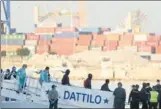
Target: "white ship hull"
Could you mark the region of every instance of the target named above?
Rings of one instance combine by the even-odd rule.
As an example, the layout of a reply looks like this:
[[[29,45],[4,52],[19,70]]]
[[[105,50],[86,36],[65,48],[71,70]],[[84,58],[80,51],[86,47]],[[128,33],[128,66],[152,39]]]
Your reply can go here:
[[[10,105],[12,105],[12,108],[44,108],[42,107],[47,108],[49,107],[49,104],[46,92],[47,91],[51,89],[51,85],[55,84],[57,87],[57,88],[59,95],[58,107],[61,108],[112,108],[113,106],[113,96],[111,92],[106,92],[98,90],[91,90],[73,86],[65,86],[60,84],[56,82],[48,83],[44,83],[42,87],[40,86],[38,80],[33,79],[29,78],[27,82],[27,87],[23,91],[31,95],[29,95],[21,93],[19,94],[16,92],[17,88],[17,82],[14,80],[4,80],[3,83],[3,88],[1,91],[1,95],[5,97],[17,99],[17,101],[15,102],[6,102],[8,103],[3,102],[0,107],[9,108],[10,108]],[[28,104],[27,107],[23,104]]]

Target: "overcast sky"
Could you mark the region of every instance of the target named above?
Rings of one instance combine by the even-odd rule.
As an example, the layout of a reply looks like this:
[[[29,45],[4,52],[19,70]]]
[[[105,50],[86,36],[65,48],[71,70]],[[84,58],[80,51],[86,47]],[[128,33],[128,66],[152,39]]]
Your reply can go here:
[[[120,23],[120,21],[124,19],[129,11],[133,11],[137,9],[139,9],[147,15],[147,20],[144,25],[143,29],[148,32],[152,32],[161,33],[161,1],[86,1],[86,8],[88,16],[87,17],[87,22],[89,26],[101,26],[110,27],[115,30],[116,26]],[[35,4],[39,5],[42,11],[47,12],[51,12],[49,11],[56,9],[54,8],[66,7],[68,8],[72,6],[70,5],[66,5],[68,4],[65,0],[64,2],[52,1],[39,2],[35,1],[12,1],[11,4],[11,17],[12,27],[17,28],[18,33],[19,32],[32,32],[34,28],[34,12],[33,12]],[[72,8],[73,6],[73,10],[77,11],[77,2],[74,2]],[[4,17],[3,8],[1,6],[2,14],[2,20]]]

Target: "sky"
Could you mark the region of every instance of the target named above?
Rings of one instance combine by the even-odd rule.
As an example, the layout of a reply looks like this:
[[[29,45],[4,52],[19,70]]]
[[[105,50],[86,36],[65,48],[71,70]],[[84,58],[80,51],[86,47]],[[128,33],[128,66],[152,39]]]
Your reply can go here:
[[[90,27],[103,27],[110,27],[114,30],[118,24],[126,17],[128,12],[133,11],[139,9],[147,15],[147,19],[144,23],[142,28],[144,28],[142,30],[146,32],[153,32],[161,34],[161,1],[85,1],[86,5],[85,8],[87,12],[87,22]],[[38,5],[43,14],[43,12],[51,12],[52,10],[64,7],[68,9],[68,8],[72,7],[73,11],[77,11],[77,5],[78,5],[76,1],[74,1],[72,5],[69,5],[70,3],[66,1],[11,1],[11,22],[12,28],[16,28],[18,33],[19,32],[30,32],[34,31],[34,5]],[[1,7],[1,14],[3,20],[4,18],[4,14],[2,6]]]

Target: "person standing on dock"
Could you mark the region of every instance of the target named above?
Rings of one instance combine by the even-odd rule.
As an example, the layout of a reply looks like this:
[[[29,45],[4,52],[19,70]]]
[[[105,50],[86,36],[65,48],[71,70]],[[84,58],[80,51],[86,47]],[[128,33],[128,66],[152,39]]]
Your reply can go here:
[[[129,96],[129,102],[127,103],[130,103],[130,109],[139,109],[139,105],[140,97],[139,91],[138,88],[139,90],[139,85],[133,85],[132,88],[132,90]]]
[[[156,90],[159,91],[161,90],[161,87],[160,80],[157,80]]]
[[[92,87],[91,83],[92,79],[92,74],[88,74],[88,78],[84,81],[84,88],[86,88],[91,89]]]
[[[140,92],[140,97],[142,105],[142,109],[148,109],[149,95],[146,89],[147,84],[145,83],[143,83],[143,86]]]
[[[125,109],[126,93],[126,92],[124,88],[122,88],[122,84],[120,81],[118,84],[118,88],[115,89],[113,93],[114,97],[114,108],[117,109]]]
[[[108,83],[109,85],[110,80],[109,82],[109,79],[106,79],[104,84],[102,85],[101,90],[103,91],[107,91],[112,92],[109,88]]]
[[[40,80],[39,80],[41,87],[43,83],[44,82],[48,82],[48,78],[49,70],[51,68],[47,67],[46,66],[45,70],[41,71],[40,74]]]
[[[68,68],[65,72],[65,73],[62,79],[62,85],[70,85],[68,86],[72,85],[70,83],[69,73],[70,75],[70,70]]]
[[[58,95],[59,97],[57,90],[56,91],[56,86],[54,85],[52,85],[52,89],[53,90],[49,91],[48,95],[49,103],[49,109],[53,109],[54,106],[54,109],[57,109],[58,105],[57,107],[58,103]]]
[[[18,86],[18,93],[21,92],[24,87],[26,83],[26,73],[27,65],[25,64],[23,64],[22,68],[21,68],[16,72],[18,72],[18,76],[17,74],[19,83]]]
[[[152,88],[152,91],[150,91],[150,102],[149,109],[157,109],[158,103],[159,94],[155,86]]]

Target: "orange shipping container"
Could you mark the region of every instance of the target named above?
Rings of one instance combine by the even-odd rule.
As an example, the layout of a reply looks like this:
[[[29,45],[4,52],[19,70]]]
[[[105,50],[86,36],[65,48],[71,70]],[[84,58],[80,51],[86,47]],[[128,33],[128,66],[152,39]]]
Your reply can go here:
[[[126,33],[120,36],[120,40],[127,41],[133,41],[133,34],[131,33]]]
[[[50,45],[51,43],[51,41],[49,40],[39,40],[38,46],[39,45]]]
[[[91,45],[91,40],[78,40],[77,45],[83,46],[87,46]]]
[[[76,28],[72,27],[74,28],[70,27],[56,27],[55,30],[55,32],[75,32],[76,30]]]
[[[94,37],[91,35],[80,35],[79,38],[79,40],[84,39],[82,40],[86,39],[90,39],[90,40]]]
[[[161,44],[160,46],[156,47],[156,54],[161,54]]]
[[[89,49],[89,46],[79,46],[79,45],[75,47],[75,52],[81,52],[85,51]]]
[[[96,36],[92,42],[92,45],[97,46],[103,46],[105,42],[105,38],[102,36],[97,36],[97,38]]]
[[[13,52],[17,51],[17,50],[22,48],[22,46],[15,46],[11,45],[13,46],[9,45],[5,46],[6,45],[1,45],[1,51]]]
[[[40,45],[38,47],[37,45],[36,52],[38,54],[42,54],[49,51],[49,46],[45,45],[47,46],[43,45],[44,46]]]
[[[44,34],[48,33],[49,34],[53,34],[55,32],[55,28],[51,27],[38,27],[37,29],[36,27],[35,33],[38,34]]]
[[[76,43],[77,42],[77,38],[53,38],[52,41],[52,43]]]
[[[120,40],[120,34],[109,34],[107,35],[106,36],[106,40],[118,40],[116,41]]]

